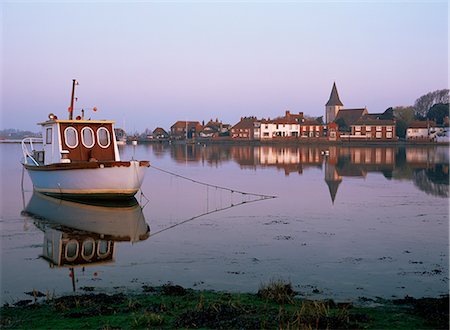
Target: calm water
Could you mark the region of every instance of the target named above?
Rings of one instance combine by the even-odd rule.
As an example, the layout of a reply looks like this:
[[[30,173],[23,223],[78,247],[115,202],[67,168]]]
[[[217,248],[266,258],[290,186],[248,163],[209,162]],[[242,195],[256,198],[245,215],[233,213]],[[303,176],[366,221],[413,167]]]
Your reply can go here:
[[[327,148],[329,155],[322,155],[323,147],[286,148],[276,147],[152,145],[126,146],[121,148],[122,158],[149,159],[154,166],[200,181],[231,188],[232,192],[202,185],[149,168],[142,189],[144,195],[136,195],[138,205],[88,205],[64,201],[33,194],[31,183],[25,172],[24,194],[21,189],[20,145],[0,144],[1,158],[1,303],[26,298],[25,292],[35,290],[60,294],[93,289],[97,292],[140,289],[144,285],[160,285],[170,281],[183,286],[204,289],[239,291],[256,291],[261,283],[274,279],[289,280],[303,296],[353,299],[361,296],[372,297],[435,296],[448,292],[449,260],[449,159],[447,147],[373,148]],[[277,198],[256,201],[256,196],[239,194],[237,190],[277,196]]]

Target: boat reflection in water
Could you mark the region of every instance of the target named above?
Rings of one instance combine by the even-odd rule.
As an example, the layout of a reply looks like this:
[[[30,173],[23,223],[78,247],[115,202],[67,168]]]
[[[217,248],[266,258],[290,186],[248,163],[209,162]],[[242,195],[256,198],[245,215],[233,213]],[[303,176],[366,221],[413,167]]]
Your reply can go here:
[[[42,258],[49,262],[50,267],[70,267],[73,288],[75,292],[75,279],[74,268],[111,263],[115,261],[115,254],[116,242],[129,242],[133,243],[145,240],[150,236],[150,229],[145,220],[141,207],[135,198],[124,202],[117,201],[111,202],[97,201],[93,204],[83,201],[63,200],[34,192],[23,213],[32,217],[37,228],[44,232],[44,238]]]

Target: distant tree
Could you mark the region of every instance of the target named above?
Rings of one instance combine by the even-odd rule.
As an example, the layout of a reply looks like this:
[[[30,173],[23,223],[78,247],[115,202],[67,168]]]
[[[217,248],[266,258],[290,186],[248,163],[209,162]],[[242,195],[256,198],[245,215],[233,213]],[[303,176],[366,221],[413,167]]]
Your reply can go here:
[[[412,121],[415,120],[415,112],[414,108],[410,106],[408,107],[398,106],[400,107],[397,107],[393,108],[393,115],[395,120],[396,118],[396,135],[400,138],[405,138],[407,128]]]
[[[316,121],[321,124],[324,124],[323,117],[324,116],[320,116],[320,117],[315,118]]]
[[[387,108],[389,109],[384,110],[386,111],[379,117],[379,119],[384,120],[393,120],[394,118],[394,109],[391,107]]]
[[[433,120],[439,125],[443,124],[445,116],[449,116],[449,103],[444,104],[440,103],[432,106],[429,110],[427,114],[427,119]]]
[[[415,118],[415,111],[413,107],[411,106],[403,107],[405,106],[398,106],[398,107],[393,108],[394,118],[398,120],[402,120],[408,123],[408,124],[414,120]]]
[[[405,121],[401,120],[397,120],[396,125],[396,136],[400,138],[404,138],[406,137],[406,133],[408,126],[408,125]]]
[[[347,124],[343,118],[338,118],[335,122],[339,127],[339,131],[342,132],[350,132],[351,130],[351,129]]]
[[[444,104],[449,103],[449,89],[443,89],[441,90],[437,90],[426,94],[420,97],[415,101],[414,108],[416,113],[426,119],[429,109],[435,104],[442,103]]]

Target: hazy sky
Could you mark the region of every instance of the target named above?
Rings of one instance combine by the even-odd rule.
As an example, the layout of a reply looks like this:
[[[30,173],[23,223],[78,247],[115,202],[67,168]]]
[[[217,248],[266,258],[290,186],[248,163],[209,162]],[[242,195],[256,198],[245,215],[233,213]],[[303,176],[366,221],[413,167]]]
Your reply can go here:
[[[76,107],[99,108],[92,118],[114,119],[129,132],[160,126],[167,129],[177,120],[207,120],[217,118],[234,125],[242,116],[275,117],[289,110],[313,116],[322,116],[334,80],[345,107],[368,107],[369,112],[381,112],[391,106],[413,104],[416,99],[427,92],[448,87],[448,1],[320,2],[290,1],[224,1],[142,2],[74,1],[68,2],[2,1],[1,6],[1,128],[40,129],[34,124],[47,118],[48,113],[52,112],[65,119],[70,100],[72,78],[79,81]]]

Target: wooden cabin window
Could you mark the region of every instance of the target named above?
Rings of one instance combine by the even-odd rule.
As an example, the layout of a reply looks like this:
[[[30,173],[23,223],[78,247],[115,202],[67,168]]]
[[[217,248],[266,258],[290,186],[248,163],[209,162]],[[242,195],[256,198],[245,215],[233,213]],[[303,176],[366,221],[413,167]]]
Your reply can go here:
[[[110,241],[100,240],[99,239],[97,249],[97,253],[100,258],[104,258],[108,256],[110,251]]]
[[[95,143],[94,138],[94,134],[93,130],[89,127],[84,127],[81,131],[82,144],[87,148],[91,148],[93,147]]]
[[[89,238],[84,241],[82,245],[82,250],[81,254],[84,260],[89,260],[94,256],[95,250],[95,244],[94,240]]]
[[[65,252],[65,256],[67,261],[73,261],[77,258],[78,254],[79,246],[77,241],[75,240],[71,240],[67,242]]]
[[[110,135],[109,131],[105,128],[104,127],[100,127],[97,131],[97,135],[98,145],[99,143],[100,147],[105,148],[109,147],[110,143],[111,143],[110,139]]]
[[[48,128],[46,128],[46,144],[51,144],[52,142],[52,128],[50,127]]]
[[[78,145],[78,133],[75,128],[71,127],[67,127],[64,131],[65,142],[68,147],[71,148],[76,148]]]

